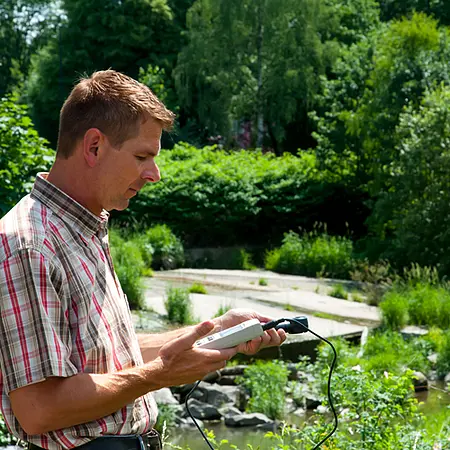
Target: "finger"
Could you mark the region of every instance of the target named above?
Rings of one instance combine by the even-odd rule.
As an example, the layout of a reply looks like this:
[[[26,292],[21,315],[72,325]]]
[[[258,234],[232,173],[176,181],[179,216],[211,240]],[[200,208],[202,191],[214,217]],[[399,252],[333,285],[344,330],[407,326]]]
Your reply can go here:
[[[214,323],[210,321],[206,321],[196,325],[191,329],[180,337],[173,341],[174,345],[180,348],[187,348],[191,347],[196,341],[210,333],[214,327]]]
[[[280,338],[282,344],[286,339],[287,337],[286,331],[285,333],[285,330],[281,329],[279,331],[278,329],[278,334]]]

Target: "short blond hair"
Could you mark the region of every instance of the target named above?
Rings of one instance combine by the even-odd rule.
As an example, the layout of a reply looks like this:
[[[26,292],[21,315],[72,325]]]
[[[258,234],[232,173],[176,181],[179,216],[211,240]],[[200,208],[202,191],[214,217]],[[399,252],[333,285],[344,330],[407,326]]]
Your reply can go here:
[[[112,70],[96,71],[89,77],[82,78],[75,86],[61,109],[57,151],[57,156],[67,159],[72,155],[77,141],[83,138],[87,130],[91,128],[97,128],[107,136],[113,146],[120,147],[125,141],[138,135],[140,125],[149,116],[161,124],[162,129],[168,130],[172,128],[175,116],[156,96],[147,86],[121,73]]]

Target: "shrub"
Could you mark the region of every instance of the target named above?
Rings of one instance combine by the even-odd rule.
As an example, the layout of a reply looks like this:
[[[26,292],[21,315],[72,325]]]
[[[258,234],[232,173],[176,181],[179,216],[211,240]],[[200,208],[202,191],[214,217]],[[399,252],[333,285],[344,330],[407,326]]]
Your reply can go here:
[[[207,291],[204,285],[200,283],[194,283],[190,286],[189,291],[190,293],[207,294]]]
[[[167,225],[156,225],[147,230],[139,240],[144,254],[144,258],[151,263],[152,267],[157,270],[161,269],[168,270],[184,266],[184,250],[181,241],[178,239]]]
[[[172,428],[176,425],[176,421],[178,412],[177,408],[173,405],[167,404],[158,404],[158,414],[157,421],[154,427],[161,435],[164,428]]]
[[[405,290],[405,294],[408,298],[408,310],[410,318],[410,323],[418,325],[429,326],[435,326],[446,329],[450,326],[450,292],[442,287],[436,287],[431,285],[418,282],[414,287]]]
[[[281,240],[283,234],[291,229],[311,229],[315,222],[327,223],[329,229],[335,234],[345,233],[345,222],[359,237],[365,229],[364,222],[368,211],[358,190],[350,187],[334,173],[317,169],[315,155],[311,152],[303,151],[297,156],[287,154],[280,157],[255,151],[222,151],[213,146],[197,149],[185,143],[178,143],[171,151],[162,151],[157,161],[163,175],[161,183],[148,183],[127,209],[119,214],[115,213],[115,218],[124,224],[135,223],[141,228],[150,223],[165,223],[182,239],[185,246],[191,248],[221,246],[265,245],[269,239],[274,242]],[[340,214],[334,214],[338,207]]]
[[[219,317],[223,315],[228,311],[234,307],[230,304],[221,304],[219,308],[214,317]]]
[[[364,348],[364,356],[365,360],[362,363],[366,371],[373,371],[381,375],[385,370],[396,374],[405,368],[408,368],[426,373],[430,365],[427,359],[428,354],[426,346],[422,345],[422,340],[418,339],[410,342],[405,341],[399,333],[389,331],[382,333],[380,332],[370,335]]]
[[[143,290],[141,281],[141,277],[145,269],[145,265],[141,253],[138,242],[132,240],[126,241],[122,238],[117,230],[112,229],[109,233],[109,239],[112,259],[114,264],[115,271],[120,282],[122,288],[128,299],[131,309],[144,309],[144,301]]]
[[[444,377],[450,372],[450,331],[447,331],[443,336],[442,342],[438,349],[437,370],[439,376]]]
[[[167,317],[169,322],[184,325],[193,323],[192,307],[192,303],[189,296],[189,292],[187,289],[179,288],[169,287],[166,292],[165,307],[167,311]]]
[[[348,298],[348,292],[347,292],[342,284],[338,284],[336,285],[335,285],[331,291],[330,290],[329,296],[334,297],[339,299],[343,299],[347,300]]]
[[[349,278],[349,274],[354,264],[352,256],[353,245],[349,239],[342,237],[330,236],[325,233],[320,234],[316,231],[305,233],[300,237],[298,234],[291,231],[284,236],[282,246],[278,249],[272,251],[267,254],[265,264],[266,269],[284,273],[295,274],[315,277],[319,274],[325,273],[328,277],[343,278]]]
[[[191,254],[188,259],[186,264],[190,267],[197,267],[215,269],[244,270],[254,270],[255,268],[252,262],[252,255],[244,249],[240,248],[218,248],[216,249],[208,249],[201,252],[200,256],[195,256]]]
[[[18,104],[16,96],[10,96],[0,100],[0,217],[19,201],[21,197],[28,192],[37,173],[47,169],[53,159],[53,152],[47,148],[47,141],[39,137],[33,126],[31,119],[26,115],[26,106]]]
[[[250,392],[250,399],[248,405],[247,410],[251,412],[260,412],[273,419],[281,419],[284,414],[285,394],[288,378],[288,370],[285,364],[279,361],[263,362],[260,361],[255,364],[248,367],[244,373],[243,382]]]
[[[395,290],[392,290],[385,295],[380,305],[383,325],[392,330],[399,330],[405,326],[408,322],[408,300],[402,293]]]
[[[260,278],[258,282],[259,285],[262,286],[267,286],[268,284],[268,283],[267,279],[263,278]]]

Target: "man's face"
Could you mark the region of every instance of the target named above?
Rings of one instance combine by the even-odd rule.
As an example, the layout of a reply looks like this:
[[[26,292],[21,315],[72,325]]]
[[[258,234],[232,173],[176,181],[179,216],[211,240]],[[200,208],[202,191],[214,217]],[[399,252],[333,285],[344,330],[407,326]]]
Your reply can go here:
[[[99,174],[100,186],[98,194],[101,201],[101,207],[109,211],[113,209],[122,210],[128,207],[130,199],[148,182],[156,182],[160,180],[160,172],[155,160],[160,150],[160,143],[162,128],[154,119],[148,119],[145,123],[141,124],[138,136],[125,141],[119,149],[113,148],[108,141],[104,144],[108,147],[99,169],[101,173]]]

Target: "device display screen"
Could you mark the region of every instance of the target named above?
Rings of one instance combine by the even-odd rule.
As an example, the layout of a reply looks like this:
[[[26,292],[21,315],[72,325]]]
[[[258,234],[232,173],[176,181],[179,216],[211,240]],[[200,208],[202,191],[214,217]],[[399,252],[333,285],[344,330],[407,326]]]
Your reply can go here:
[[[222,331],[220,333],[220,337],[225,337],[231,334],[232,334],[238,330],[245,328],[246,327],[242,325],[244,324],[240,324],[238,325]]]

